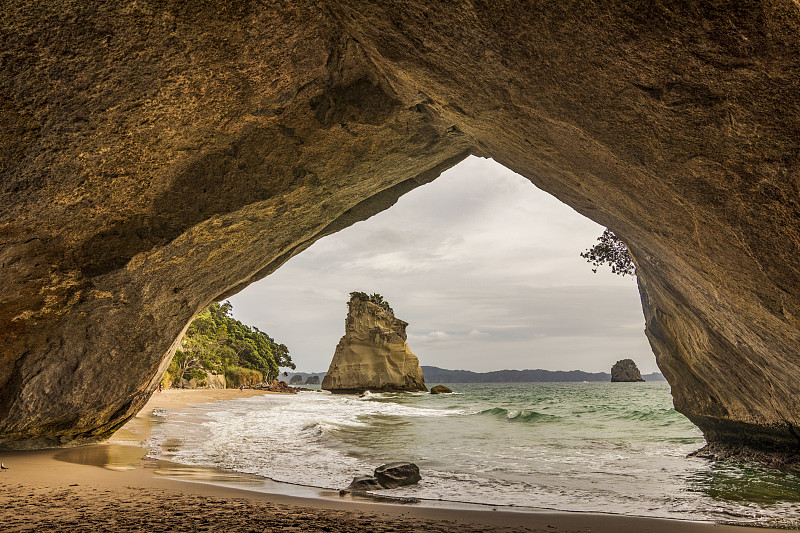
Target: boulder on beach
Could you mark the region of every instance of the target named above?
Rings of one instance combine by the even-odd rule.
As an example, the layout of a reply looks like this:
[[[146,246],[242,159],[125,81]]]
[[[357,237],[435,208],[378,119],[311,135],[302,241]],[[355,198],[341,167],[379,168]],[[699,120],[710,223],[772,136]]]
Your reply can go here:
[[[385,488],[381,486],[376,478],[372,476],[356,476],[346,490],[357,493],[360,492],[365,492],[371,490],[380,490]]]
[[[348,312],[345,325],[345,334],[338,343],[329,369],[322,382],[321,388],[336,393],[427,391],[418,358],[408,348],[406,331],[407,323],[395,317],[388,304],[380,305],[364,299],[364,293],[352,293],[348,306]]]
[[[616,362],[611,369],[611,382],[642,382],[646,381],[642,377],[638,368],[632,359],[624,359]]]
[[[389,489],[408,485],[415,484],[421,480],[418,466],[410,462],[396,462],[385,464],[375,469],[374,475],[380,485],[384,488]]]
[[[452,393],[453,391],[447,387],[443,385],[436,385],[431,388],[430,391],[431,394],[437,394]]]

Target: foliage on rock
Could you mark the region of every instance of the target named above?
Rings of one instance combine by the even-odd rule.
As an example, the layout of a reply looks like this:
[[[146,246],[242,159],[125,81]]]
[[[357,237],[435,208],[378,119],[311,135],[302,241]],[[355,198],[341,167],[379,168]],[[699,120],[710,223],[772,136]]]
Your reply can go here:
[[[393,315],[394,313],[388,302],[384,300],[383,296],[377,293],[374,293],[370,295],[364,292],[359,291],[355,291],[350,293],[351,299],[356,299],[367,302],[370,302],[379,306]]]
[[[271,381],[279,375],[279,367],[295,368],[286,346],[278,343],[268,335],[257,328],[245,325],[231,316],[232,306],[228,301],[222,304],[214,303],[196,317],[187,330],[162,382],[166,386],[183,378],[188,379],[195,378],[199,380],[204,379],[207,371],[225,375],[227,387],[233,387],[254,385],[263,381]]]
[[[241,386],[247,387],[257,385],[264,382],[264,374],[257,370],[235,366],[229,366],[225,368],[225,379],[227,388],[237,388]]]
[[[598,239],[598,243],[580,254],[580,256],[584,258],[593,265],[593,272],[597,272],[599,266],[606,264],[611,268],[612,272],[623,276],[628,275],[635,275],[636,271],[636,267],[625,243],[607,228]]]

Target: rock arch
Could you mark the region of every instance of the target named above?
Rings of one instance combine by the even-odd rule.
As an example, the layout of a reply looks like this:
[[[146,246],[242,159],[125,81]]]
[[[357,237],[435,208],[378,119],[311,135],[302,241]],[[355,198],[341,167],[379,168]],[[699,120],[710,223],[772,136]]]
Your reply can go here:
[[[3,36],[0,84],[0,443],[11,448],[78,443],[106,437],[136,412],[149,397],[183,329],[198,310],[264,276],[322,236],[388,207],[399,197],[471,154],[490,156],[624,238],[636,258],[648,336],[660,367],[672,385],[676,407],[694,421],[712,444],[796,452],[800,444],[796,428],[800,422],[800,269],[798,141],[800,130],[800,12],[795,1],[721,1],[698,4],[611,0],[602,3],[364,2],[359,1],[263,3],[253,0],[194,3],[148,0],[129,4],[20,1],[8,7],[0,20]]]

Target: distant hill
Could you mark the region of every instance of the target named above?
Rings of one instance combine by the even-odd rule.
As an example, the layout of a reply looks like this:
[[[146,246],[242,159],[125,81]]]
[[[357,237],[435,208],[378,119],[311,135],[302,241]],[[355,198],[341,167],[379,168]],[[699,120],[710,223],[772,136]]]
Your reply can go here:
[[[581,382],[585,381],[594,382],[610,382],[610,373],[593,373],[576,370],[570,371],[551,371],[539,369],[531,370],[504,370],[481,373],[464,370],[450,370],[432,366],[421,366],[426,383],[494,383],[517,382]],[[304,384],[308,377],[314,375],[319,377],[321,382],[327,372],[308,373],[304,372],[288,372],[288,377],[281,374],[280,379],[289,382],[294,375],[301,375]],[[663,375],[657,372],[641,375],[646,381],[666,381]]]
[[[569,371],[551,371],[539,369],[529,370],[504,370],[481,373],[463,370],[449,370],[431,366],[421,366],[426,383],[501,383],[524,382],[610,382],[611,378],[610,374],[605,372],[591,373],[577,370]],[[666,381],[661,373],[652,373],[642,376],[647,381]]]

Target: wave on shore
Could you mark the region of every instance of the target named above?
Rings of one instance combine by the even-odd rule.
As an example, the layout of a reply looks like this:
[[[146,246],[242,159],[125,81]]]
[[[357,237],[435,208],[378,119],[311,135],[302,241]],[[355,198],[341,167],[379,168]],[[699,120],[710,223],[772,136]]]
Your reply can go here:
[[[603,512],[700,520],[732,520],[763,523],[800,519],[800,485],[796,476],[749,465],[716,464],[686,455],[703,445],[702,434],[672,407],[667,384],[650,382],[621,388],[609,383],[550,383],[546,384],[473,384],[452,386],[459,394],[367,394],[361,397],[316,392],[248,398],[171,412],[154,430],[150,453],[184,464],[209,465],[298,484],[334,489],[346,487],[354,476],[368,474],[379,464],[396,460],[412,460],[420,466],[424,479],[417,485],[386,492],[392,495],[529,508]]]

